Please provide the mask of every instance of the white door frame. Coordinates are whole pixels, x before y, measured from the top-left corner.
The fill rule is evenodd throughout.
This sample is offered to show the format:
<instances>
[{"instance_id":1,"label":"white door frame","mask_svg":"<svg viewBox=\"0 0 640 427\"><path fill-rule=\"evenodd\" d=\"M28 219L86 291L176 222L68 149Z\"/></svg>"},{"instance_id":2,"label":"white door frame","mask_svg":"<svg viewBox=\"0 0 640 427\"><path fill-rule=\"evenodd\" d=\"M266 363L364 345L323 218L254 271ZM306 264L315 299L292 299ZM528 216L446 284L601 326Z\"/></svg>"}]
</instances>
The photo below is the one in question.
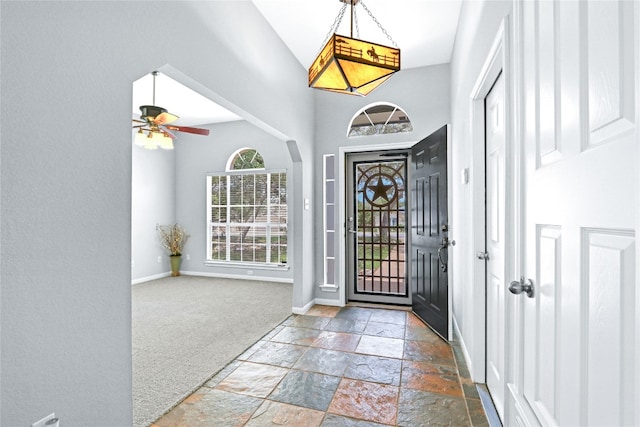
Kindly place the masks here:
<instances>
[{"instance_id":1,"label":"white door frame","mask_svg":"<svg viewBox=\"0 0 640 427\"><path fill-rule=\"evenodd\" d=\"M635 84L636 96L635 120L636 128L636 141L640 140L640 55L636 51L635 60L636 80ZM640 40L640 4L635 2L635 40ZM636 337L635 341L636 345L636 354L640 354L640 314L636 313ZM636 399L640 399L640 369L636 369L635 392ZM636 232L640 231L640 209L639 211L636 223ZM636 406L635 420L640 420L640 407ZM640 268L636 268L636 283L640 283ZM636 292L636 307L640 307L640 292ZM640 251L636 252L636 265L640 267ZM640 171L637 175L638 188L640 188ZM640 165L640 148L637 153Z\"/></svg>"},{"instance_id":2,"label":"white door frame","mask_svg":"<svg viewBox=\"0 0 640 427\"><path fill-rule=\"evenodd\" d=\"M393 150L409 149L419 141L417 140L404 142L371 145L349 146L339 147L338 156L338 174L336 178L338 190L337 194L336 205L338 213L336 228L336 237L338 240L338 276L336 279L336 284L338 288L338 306L345 306L347 298L346 279L346 245L345 230L346 218L345 213L346 207L345 202L346 198L345 189L346 157L347 153ZM452 326L453 322L452 307L452 293L451 286L453 282L453 275L451 269L449 272L449 290L448 294L449 316L449 336L452 336ZM451 172L452 160L451 128L449 125L447 135L447 170ZM452 179L447 179L447 191L450 196L452 193ZM449 221L449 230L455 230L455 225L450 214ZM452 197L448 197L448 211L452 213ZM450 251L450 263L455 263L455 258L453 251ZM410 180L410 167L408 167L408 180ZM408 159L409 166L411 161L411 155Z\"/></svg>"},{"instance_id":3,"label":"white door frame","mask_svg":"<svg viewBox=\"0 0 640 427\"><path fill-rule=\"evenodd\" d=\"M486 382L486 262L476 257L476 252L483 251L486 246L485 228L486 224L485 199L485 99L499 74L503 73L505 88L505 176L512 178L507 180L505 185L506 233L505 253L511 255L505 259L507 278L514 276L520 253L519 246L514 232L518 216L520 177L520 152L514 130L513 97L517 93L512 76L512 56L509 21L506 16L502 21L471 93L470 99L472 151L471 163L472 207L473 213L470 252L466 255L470 261L473 284L471 299L473 303L472 322L473 328L469 334L473 344L471 354L462 341L463 350L467 359L472 380L478 383ZM511 334L508 321L505 327L505 342ZM509 359L505 357L505 369L509 370Z\"/></svg>"}]
</instances>

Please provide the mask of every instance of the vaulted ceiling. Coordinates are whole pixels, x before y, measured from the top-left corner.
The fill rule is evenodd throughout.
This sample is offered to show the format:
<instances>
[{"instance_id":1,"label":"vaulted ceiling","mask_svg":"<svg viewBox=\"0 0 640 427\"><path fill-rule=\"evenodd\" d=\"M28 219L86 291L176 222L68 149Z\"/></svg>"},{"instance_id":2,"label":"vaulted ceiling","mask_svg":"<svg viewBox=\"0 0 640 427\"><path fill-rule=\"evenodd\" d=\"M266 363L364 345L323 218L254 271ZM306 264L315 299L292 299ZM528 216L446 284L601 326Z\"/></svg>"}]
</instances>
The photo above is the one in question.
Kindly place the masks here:
<instances>
[{"instance_id":1,"label":"vaulted ceiling","mask_svg":"<svg viewBox=\"0 0 640 427\"><path fill-rule=\"evenodd\" d=\"M360 37L356 37L355 24L353 32L354 37L385 45L393 45L381 29L384 29L401 50L402 68L412 68L450 62L462 0L362 0L363 4L358 4L353 8L356 14ZM319 52L344 2L340 0L251 0L275 31L298 59L304 68L308 68ZM348 6L337 33L347 36L351 33L349 13L351 7ZM380 28L367 11L368 10L381 26Z\"/></svg>"},{"instance_id":2,"label":"vaulted ceiling","mask_svg":"<svg viewBox=\"0 0 640 427\"><path fill-rule=\"evenodd\" d=\"M361 0L365 3L355 5L354 37L385 45L392 45L394 41L401 50L401 65L403 69L419 67L450 62L462 0ZM309 67L329 35L343 4L342 0L251 0L305 69ZM183 126L196 126L242 119L208 99L164 75L158 74L156 82L156 104L181 117L175 124ZM133 83L133 115L137 118L140 114L138 106L152 103L153 86L151 73ZM350 5L348 6L336 33L347 36L351 35Z\"/></svg>"}]
</instances>

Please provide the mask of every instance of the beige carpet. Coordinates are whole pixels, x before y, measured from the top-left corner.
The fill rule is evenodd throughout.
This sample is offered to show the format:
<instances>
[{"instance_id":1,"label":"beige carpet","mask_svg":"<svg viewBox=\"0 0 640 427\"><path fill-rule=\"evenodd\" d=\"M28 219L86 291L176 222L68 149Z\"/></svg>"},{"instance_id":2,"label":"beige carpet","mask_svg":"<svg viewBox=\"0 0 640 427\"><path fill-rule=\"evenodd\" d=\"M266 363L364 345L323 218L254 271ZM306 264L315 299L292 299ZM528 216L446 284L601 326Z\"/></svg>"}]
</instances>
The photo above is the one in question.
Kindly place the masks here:
<instances>
[{"instance_id":1,"label":"beige carpet","mask_svg":"<svg viewBox=\"0 0 640 427\"><path fill-rule=\"evenodd\" d=\"M132 286L133 407L134 413L134 427L146 427L178 403L212 376L284 320L291 314L292 300L292 284L187 276L165 278Z\"/></svg>"}]
</instances>

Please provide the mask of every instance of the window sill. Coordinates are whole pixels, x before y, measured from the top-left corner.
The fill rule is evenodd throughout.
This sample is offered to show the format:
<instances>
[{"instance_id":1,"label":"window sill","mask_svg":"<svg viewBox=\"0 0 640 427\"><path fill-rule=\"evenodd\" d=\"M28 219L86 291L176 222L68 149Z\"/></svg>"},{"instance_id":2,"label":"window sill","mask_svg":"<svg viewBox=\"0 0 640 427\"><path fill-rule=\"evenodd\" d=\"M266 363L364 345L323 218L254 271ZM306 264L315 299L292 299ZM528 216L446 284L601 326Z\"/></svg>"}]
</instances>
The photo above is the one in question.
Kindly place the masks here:
<instances>
[{"instance_id":1,"label":"window sill","mask_svg":"<svg viewBox=\"0 0 640 427\"><path fill-rule=\"evenodd\" d=\"M218 267L241 268L245 269L249 268L253 270L259 270L282 271L288 271L290 268L290 266L286 264L272 264L250 263L237 262L215 261L205 261L203 265L210 267Z\"/></svg>"}]
</instances>

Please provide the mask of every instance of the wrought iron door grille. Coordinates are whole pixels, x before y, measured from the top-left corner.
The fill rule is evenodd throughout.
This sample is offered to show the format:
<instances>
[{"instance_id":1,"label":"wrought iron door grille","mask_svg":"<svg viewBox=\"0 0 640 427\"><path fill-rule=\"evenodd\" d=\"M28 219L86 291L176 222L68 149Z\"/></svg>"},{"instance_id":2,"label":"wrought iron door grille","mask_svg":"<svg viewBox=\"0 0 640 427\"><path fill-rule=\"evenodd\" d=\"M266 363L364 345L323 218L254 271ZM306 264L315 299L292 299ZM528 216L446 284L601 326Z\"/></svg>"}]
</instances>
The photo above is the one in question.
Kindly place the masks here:
<instances>
[{"instance_id":1,"label":"wrought iron door grille","mask_svg":"<svg viewBox=\"0 0 640 427\"><path fill-rule=\"evenodd\" d=\"M406 218L405 214L406 194L406 160L398 161L357 163L355 169L355 211L356 225L355 244L358 267L356 273L356 293L393 295L400 296L407 296L405 265L405 252Z\"/></svg>"}]
</instances>

